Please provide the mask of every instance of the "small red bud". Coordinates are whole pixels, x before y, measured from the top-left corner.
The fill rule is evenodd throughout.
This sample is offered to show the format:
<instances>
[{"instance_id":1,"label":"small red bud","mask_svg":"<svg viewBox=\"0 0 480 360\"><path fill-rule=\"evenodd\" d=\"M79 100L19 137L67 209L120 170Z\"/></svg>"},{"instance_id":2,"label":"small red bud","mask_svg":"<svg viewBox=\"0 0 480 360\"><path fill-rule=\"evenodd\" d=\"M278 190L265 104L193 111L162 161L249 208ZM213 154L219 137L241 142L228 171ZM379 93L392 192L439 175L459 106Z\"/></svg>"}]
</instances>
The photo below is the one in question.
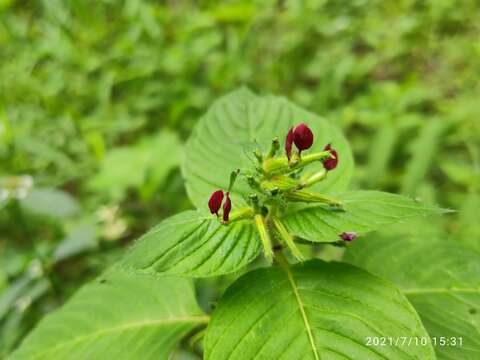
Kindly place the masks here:
<instances>
[{"instance_id":1,"label":"small red bud","mask_svg":"<svg viewBox=\"0 0 480 360\"><path fill-rule=\"evenodd\" d=\"M354 240L357 236L357 233L355 232L344 232L339 235L342 240L346 241L350 241Z\"/></svg>"},{"instance_id":2,"label":"small red bud","mask_svg":"<svg viewBox=\"0 0 480 360\"><path fill-rule=\"evenodd\" d=\"M336 151L331 146L331 144L329 144L325 146L324 151L329 151L334 157L335 158L330 158L326 160L323 161L323 165L326 170L329 171L335 169L338 163L338 155Z\"/></svg>"},{"instance_id":3,"label":"small red bud","mask_svg":"<svg viewBox=\"0 0 480 360\"><path fill-rule=\"evenodd\" d=\"M216 214L218 217L218 211L220 210L224 195L223 191L221 190L216 190L211 196L208 203L208 206L212 214Z\"/></svg>"},{"instance_id":4,"label":"small red bud","mask_svg":"<svg viewBox=\"0 0 480 360\"><path fill-rule=\"evenodd\" d=\"M231 206L231 201L228 191L226 194L226 198L225 202L223 206L223 220L224 222L228 222L231 209L232 205Z\"/></svg>"},{"instance_id":5,"label":"small red bud","mask_svg":"<svg viewBox=\"0 0 480 360\"><path fill-rule=\"evenodd\" d=\"M287 134L285 142L285 149L288 160L290 161L291 158L292 146L294 139L294 133L293 128L290 128Z\"/></svg>"},{"instance_id":6,"label":"small red bud","mask_svg":"<svg viewBox=\"0 0 480 360\"><path fill-rule=\"evenodd\" d=\"M312 132L308 126L306 124L302 123L295 128L293 132L293 140L296 146L300 152L304 150L308 149L312 146L314 137Z\"/></svg>"}]
</instances>

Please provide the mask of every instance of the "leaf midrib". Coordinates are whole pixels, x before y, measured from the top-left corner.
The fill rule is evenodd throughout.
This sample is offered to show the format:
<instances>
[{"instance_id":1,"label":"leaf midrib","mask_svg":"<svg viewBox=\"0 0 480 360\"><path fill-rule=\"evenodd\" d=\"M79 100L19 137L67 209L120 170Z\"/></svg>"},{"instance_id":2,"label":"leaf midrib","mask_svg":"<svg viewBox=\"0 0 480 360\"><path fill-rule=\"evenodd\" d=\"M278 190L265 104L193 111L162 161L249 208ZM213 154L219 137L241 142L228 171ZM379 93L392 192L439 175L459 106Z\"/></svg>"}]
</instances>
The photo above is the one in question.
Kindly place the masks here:
<instances>
[{"instance_id":1,"label":"leaf midrib","mask_svg":"<svg viewBox=\"0 0 480 360\"><path fill-rule=\"evenodd\" d=\"M443 293L476 293L480 294L480 289L472 288L412 288L410 289L402 289L401 291L406 295L418 295L422 294Z\"/></svg>"},{"instance_id":2,"label":"leaf midrib","mask_svg":"<svg viewBox=\"0 0 480 360\"><path fill-rule=\"evenodd\" d=\"M284 270L286 274L293 291L295 298L302 316L302 319L306 329L309 340L314 356L315 360L321 360L316 346L311 327L309 320L306 314L304 305L299 292L298 287L295 281L293 274L290 269L289 264L283 259L279 259L280 264L282 269Z\"/></svg>"},{"instance_id":3,"label":"leaf midrib","mask_svg":"<svg viewBox=\"0 0 480 360\"><path fill-rule=\"evenodd\" d=\"M169 324L184 323L196 323L201 324L208 323L209 319L209 316L186 316L184 317L180 317L167 319L151 320L129 323L114 327L104 329L81 336L76 337L68 341L66 341L48 349L48 350L36 354L32 356L32 359L41 357L46 354L51 353L70 345L84 341L90 338L103 336L120 331L126 331L141 327L154 326L161 326Z\"/></svg>"}]
</instances>

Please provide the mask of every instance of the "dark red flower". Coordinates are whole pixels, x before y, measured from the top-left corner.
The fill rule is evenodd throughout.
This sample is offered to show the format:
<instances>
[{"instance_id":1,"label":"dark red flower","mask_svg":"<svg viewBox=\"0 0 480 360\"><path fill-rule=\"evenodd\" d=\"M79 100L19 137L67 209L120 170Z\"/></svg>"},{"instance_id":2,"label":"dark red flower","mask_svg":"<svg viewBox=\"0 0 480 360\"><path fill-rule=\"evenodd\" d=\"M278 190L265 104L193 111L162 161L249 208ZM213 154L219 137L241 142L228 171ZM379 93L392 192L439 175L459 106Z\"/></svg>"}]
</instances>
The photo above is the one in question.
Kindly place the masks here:
<instances>
[{"instance_id":1,"label":"dark red flower","mask_svg":"<svg viewBox=\"0 0 480 360\"><path fill-rule=\"evenodd\" d=\"M357 233L355 232L344 232L339 235L342 240L346 241L350 241L354 240L357 236Z\"/></svg>"},{"instance_id":2,"label":"dark red flower","mask_svg":"<svg viewBox=\"0 0 480 360\"><path fill-rule=\"evenodd\" d=\"M335 169L338 163L338 155L336 151L331 146L331 144L329 144L325 146L324 151L329 151L334 157L335 158L330 158L326 160L323 161L323 165L326 170L329 171Z\"/></svg>"},{"instance_id":3,"label":"dark red flower","mask_svg":"<svg viewBox=\"0 0 480 360\"><path fill-rule=\"evenodd\" d=\"M229 220L229 215L231 210L232 204L231 206L231 201L228 191L226 194L226 198L225 202L223 206L223 221L226 222Z\"/></svg>"},{"instance_id":4,"label":"dark red flower","mask_svg":"<svg viewBox=\"0 0 480 360\"><path fill-rule=\"evenodd\" d=\"M302 123L295 128L293 132L293 140L296 146L300 152L304 150L308 149L312 146L314 137L312 132L308 126L306 124Z\"/></svg>"},{"instance_id":5,"label":"dark red flower","mask_svg":"<svg viewBox=\"0 0 480 360\"><path fill-rule=\"evenodd\" d=\"M292 146L294 139L294 135L293 128L294 127L290 128L287 134L285 142L285 149L288 160L290 160L291 156Z\"/></svg>"},{"instance_id":6,"label":"dark red flower","mask_svg":"<svg viewBox=\"0 0 480 360\"><path fill-rule=\"evenodd\" d=\"M212 214L216 214L218 217L218 211L220 210L224 195L223 191L221 190L216 190L211 196L208 203L208 206Z\"/></svg>"}]
</instances>

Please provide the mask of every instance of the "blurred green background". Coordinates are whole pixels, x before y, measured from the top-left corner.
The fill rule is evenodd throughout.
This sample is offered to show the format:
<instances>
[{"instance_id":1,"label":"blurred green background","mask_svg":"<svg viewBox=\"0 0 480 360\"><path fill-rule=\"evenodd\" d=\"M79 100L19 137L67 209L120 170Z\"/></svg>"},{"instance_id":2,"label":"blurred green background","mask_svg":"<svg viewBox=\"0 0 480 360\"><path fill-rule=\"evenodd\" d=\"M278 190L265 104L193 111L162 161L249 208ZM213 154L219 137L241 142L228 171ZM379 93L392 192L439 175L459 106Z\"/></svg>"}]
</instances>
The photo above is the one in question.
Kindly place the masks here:
<instances>
[{"instance_id":1,"label":"blurred green background","mask_svg":"<svg viewBox=\"0 0 480 360\"><path fill-rule=\"evenodd\" d=\"M284 95L305 108L322 115L342 128L351 142L357 165L353 186L401 193L457 210L455 215L424 225L480 251L478 216L480 197L480 4L474 0L388 1L347 0L266 1L26 0L0 0L0 358L12 351L43 315L61 305L78 287L117 259L127 245L161 219L191 206L186 196L179 168L183 145L199 117L217 97L245 84L257 92ZM200 297L215 298L222 287L206 280L199 285Z\"/></svg>"}]
</instances>

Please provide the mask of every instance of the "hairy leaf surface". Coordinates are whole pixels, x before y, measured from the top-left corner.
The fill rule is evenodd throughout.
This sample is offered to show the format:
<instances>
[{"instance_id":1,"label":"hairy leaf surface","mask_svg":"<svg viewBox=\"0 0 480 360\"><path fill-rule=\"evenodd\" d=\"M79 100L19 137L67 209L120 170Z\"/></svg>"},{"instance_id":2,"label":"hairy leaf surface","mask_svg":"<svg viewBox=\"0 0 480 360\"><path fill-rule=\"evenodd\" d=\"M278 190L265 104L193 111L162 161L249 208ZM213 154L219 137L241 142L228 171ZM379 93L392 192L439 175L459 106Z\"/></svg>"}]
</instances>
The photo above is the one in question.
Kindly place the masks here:
<instances>
[{"instance_id":1,"label":"hairy leaf surface","mask_svg":"<svg viewBox=\"0 0 480 360\"><path fill-rule=\"evenodd\" d=\"M186 155L183 165L183 171L189 196L196 207L201 209L206 208L207 201L213 190L227 187L230 172L238 168L253 168L254 164L252 152L257 147L266 154L274 137L278 135L281 145L281 152L284 156L283 145L289 128L302 122L306 123L312 130L315 136L314 143L309 153L322 150L328 142L338 151L340 160L337 168L330 175L328 179L313 188L327 192L345 191L353 171L353 161L349 145L339 130L324 119L300 108L281 97L270 96L260 97L245 89L241 89L227 95L215 102L206 114L199 122L187 144ZM242 202L237 194L247 194L248 186L238 181L233 193L234 205ZM309 167L321 169L322 165L318 163Z\"/></svg>"},{"instance_id":2,"label":"hairy leaf surface","mask_svg":"<svg viewBox=\"0 0 480 360\"><path fill-rule=\"evenodd\" d=\"M293 207L288 211L283 220L287 228L295 235L314 242L334 242L339 240L339 233L353 231L361 234L378 229L386 225L397 223L412 217L429 215L444 212L439 208L423 204L406 197L394 194L376 191L351 191L343 194L339 197L344 205L342 209L329 208L323 205L297 206Z\"/></svg>"},{"instance_id":3,"label":"hairy leaf surface","mask_svg":"<svg viewBox=\"0 0 480 360\"><path fill-rule=\"evenodd\" d=\"M18 350L11 355L10 360L31 359L72 359L166 359L179 340L194 328L207 322L208 318L202 312L196 304L193 288L190 282L184 279L175 277L163 277L145 274L137 274L114 269L80 289L64 307L45 318L24 341Z\"/></svg>"},{"instance_id":4,"label":"hairy leaf surface","mask_svg":"<svg viewBox=\"0 0 480 360\"><path fill-rule=\"evenodd\" d=\"M251 222L247 220L237 221L224 225L211 215L204 215L194 211L186 211L163 221L140 239L126 256L123 263L128 267L132 267L138 270L148 270L199 277L214 276L234 272L245 266L260 254L260 242L257 237L257 233Z\"/></svg>"},{"instance_id":5,"label":"hairy leaf surface","mask_svg":"<svg viewBox=\"0 0 480 360\"><path fill-rule=\"evenodd\" d=\"M319 260L314 260L291 268L281 267L255 270L243 276L228 289L216 309L208 326L205 342L206 359L283 359L290 360L323 359L354 359L358 360L391 359L435 359L430 342L425 346L366 346L367 337L428 337L414 309L396 288L382 280L348 264L338 263L326 263Z\"/></svg>"},{"instance_id":6,"label":"hairy leaf surface","mask_svg":"<svg viewBox=\"0 0 480 360\"><path fill-rule=\"evenodd\" d=\"M388 239L377 238L355 242L346 253L346 260L396 283L414 306L418 312L429 334L437 339L436 353L439 359L457 359L474 360L480 358L480 254L467 249L456 243L445 241L426 239L386 238ZM439 342L441 337L450 338L456 338L456 346L440 346ZM464 346L460 346L460 337Z\"/></svg>"}]
</instances>

